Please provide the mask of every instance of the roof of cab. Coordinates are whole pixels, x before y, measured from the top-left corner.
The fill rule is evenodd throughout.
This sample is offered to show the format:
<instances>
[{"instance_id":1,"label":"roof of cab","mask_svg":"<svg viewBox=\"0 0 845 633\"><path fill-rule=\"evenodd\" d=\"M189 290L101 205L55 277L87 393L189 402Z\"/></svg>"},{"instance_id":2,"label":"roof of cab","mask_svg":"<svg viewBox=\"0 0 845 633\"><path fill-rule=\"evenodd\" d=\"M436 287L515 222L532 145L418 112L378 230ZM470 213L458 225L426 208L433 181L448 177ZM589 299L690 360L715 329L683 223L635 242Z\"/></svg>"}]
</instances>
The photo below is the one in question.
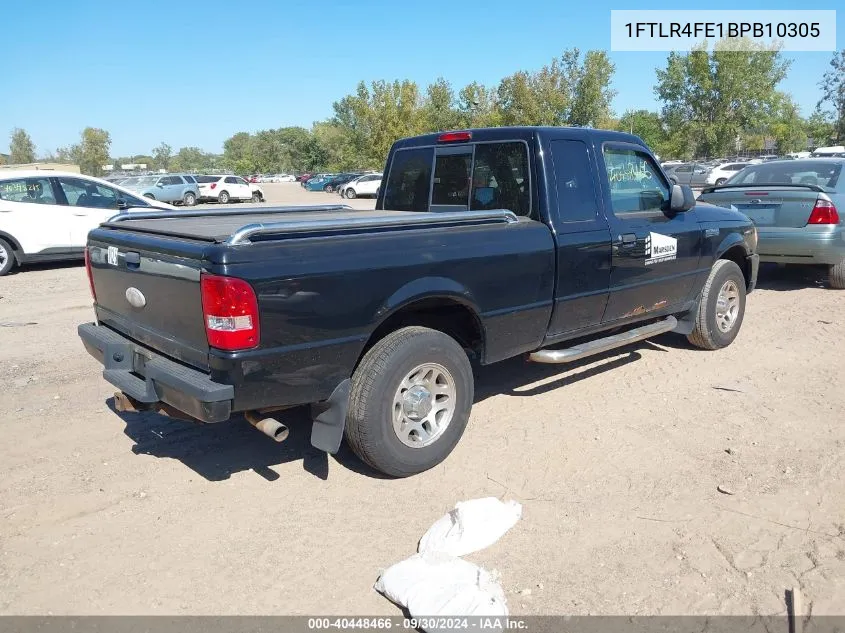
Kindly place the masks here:
<instances>
[{"instance_id":1,"label":"roof of cab","mask_svg":"<svg viewBox=\"0 0 845 633\"><path fill-rule=\"evenodd\" d=\"M580 138L597 137L603 140L609 140L646 145L639 137L628 133L594 128L562 126L507 126L503 127L471 128L460 130L450 130L450 132L469 132L472 136L471 142L521 139L526 141L536 137L549 136L556 138ZM446 132L438 132L403 138L396 141L394 148L434 145L438 143L438 137Z\"/></svg>"}]
</instances>

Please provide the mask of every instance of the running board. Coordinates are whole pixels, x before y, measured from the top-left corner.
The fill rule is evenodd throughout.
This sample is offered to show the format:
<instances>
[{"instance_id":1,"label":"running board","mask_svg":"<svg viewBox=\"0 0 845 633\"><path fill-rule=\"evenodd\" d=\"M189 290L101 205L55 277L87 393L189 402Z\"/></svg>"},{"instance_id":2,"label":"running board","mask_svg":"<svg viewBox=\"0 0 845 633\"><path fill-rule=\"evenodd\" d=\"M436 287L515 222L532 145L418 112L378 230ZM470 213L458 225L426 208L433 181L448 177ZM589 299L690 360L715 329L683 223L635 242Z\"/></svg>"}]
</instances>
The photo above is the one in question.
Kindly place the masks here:
<instances>
[{"instance_id":1,"label":"running board","mask_svg":"<svg viewBox=\"0 0 845 633\"><path fill-rule=\"evenodd\" d=\"M542 349L529 354L529 361L548 364L559 364L566 363L614 349L652 337L675 329L678 322L674 316L670 316L660 321L640 327L615 335L590 341L574 347L559 349Z\"/></svg>"}]
</instances>

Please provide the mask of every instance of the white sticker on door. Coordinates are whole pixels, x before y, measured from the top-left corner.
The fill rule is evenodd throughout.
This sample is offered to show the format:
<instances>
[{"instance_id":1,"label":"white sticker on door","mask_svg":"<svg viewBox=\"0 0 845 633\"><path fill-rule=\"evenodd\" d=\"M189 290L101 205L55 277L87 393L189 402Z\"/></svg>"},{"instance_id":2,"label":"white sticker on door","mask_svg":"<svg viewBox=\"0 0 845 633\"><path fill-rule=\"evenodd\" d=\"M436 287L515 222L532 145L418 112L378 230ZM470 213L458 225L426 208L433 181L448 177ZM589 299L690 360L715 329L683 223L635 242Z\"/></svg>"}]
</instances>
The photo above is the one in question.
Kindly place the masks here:
<instances>
[{"instance_id":1,"label":"white sticker on door","mask_svg":"<svg viewBox=\"0 0 845 633\"><path fill-rule=\"evenodd\" d=\"M658 233L650 233L645 241L645 255L646 253L645 265L650 265L675 260L677 255L677 239L670 236L663 235Z\"/></svg>"}]
</instances>

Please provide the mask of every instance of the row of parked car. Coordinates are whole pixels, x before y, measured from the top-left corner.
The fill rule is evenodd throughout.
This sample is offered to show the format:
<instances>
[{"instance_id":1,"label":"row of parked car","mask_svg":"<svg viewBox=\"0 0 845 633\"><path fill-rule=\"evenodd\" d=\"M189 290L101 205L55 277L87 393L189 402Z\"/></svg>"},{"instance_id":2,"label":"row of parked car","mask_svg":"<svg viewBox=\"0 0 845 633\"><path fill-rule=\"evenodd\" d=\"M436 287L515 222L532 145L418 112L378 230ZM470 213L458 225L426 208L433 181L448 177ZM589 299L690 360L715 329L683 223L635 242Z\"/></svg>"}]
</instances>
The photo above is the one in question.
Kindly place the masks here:
<instances>
[{"instance_id":1,"label":"row of parked car","mask_svg":"<svg viewBox=\"0 0 845 633\"><path fill-rule=\"evenodd\" d=\"M248 177L247 180L251 183L272 183L295 182L297 179L293 174L255 174Z\"/></svg>"},{"instance_id":2,"label":"row of parked car","mask_svg":"<svg viewBox=\"0 0 845 633\"><path fill-rule=\"evenodd\" d=\"M381 185L382 174L377 172L355 172L351 173L331 174L319 174L311 175L307 178L300 180L300 184L308 191L323 191L327 193L337 192L342 198L351 199L359 197L377 196Z\"/></svg>"},{"instance_id":3,"label":"row of parked car","mask_svg":"<svg viewBox=\"0 0 845 633\"><path fill-rule=\"evenodd\" d=\"M145 198L179 205L192 206L200 202L216 202L223 204L239 201L263 202L265 194L260 187L239 176L230 175L160 174L109 178L107 180L137 194Z\"/></svg>"}]
</instances>

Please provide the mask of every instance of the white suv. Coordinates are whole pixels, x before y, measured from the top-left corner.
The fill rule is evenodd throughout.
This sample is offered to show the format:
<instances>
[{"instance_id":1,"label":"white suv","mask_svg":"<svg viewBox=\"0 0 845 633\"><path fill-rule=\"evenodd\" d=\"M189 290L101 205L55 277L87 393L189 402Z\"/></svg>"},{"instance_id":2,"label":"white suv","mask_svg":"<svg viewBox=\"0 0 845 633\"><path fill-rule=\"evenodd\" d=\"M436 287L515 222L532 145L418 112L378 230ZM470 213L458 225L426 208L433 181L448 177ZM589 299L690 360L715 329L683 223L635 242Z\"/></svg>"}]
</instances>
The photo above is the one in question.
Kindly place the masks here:
<instances>
[{"instance_id":1,"label":"white suv","mask_svg":"<svg viewBox=\"0 0 845 633\"><path fill-rule=\"evenodd\" d=\"M164 202L146 199L124 188L100 179L78 174L47 170L3 170L0 174L0 276L9 273L16 264L82 258L88 232L123 210L149 211L159 209L172 210L176 208Z\"/></svg>"},{"instance_id":2,"label":"white suv","mask_svg":"<svg viewBox=\"0 0 845 633\"><path fill-rule=\"evenodd\" d=\"M263 190L255 184L249 183L241 177L230 175L195 175L199 190L199 201L215 201L221 204L227 204L232 201L243 201L250 200L254 202L262 202L264 198Z\"/></svg>"},{"instance_id":3,"label":"white suv","mask_svg":"<svg viewBox=\"0 0 845 633\"><path fill-rule=\"evenodd\" d=\"M338 190L342 198L352 199L362 196L376 196L382 180L382 174L368 174L359 177L341 186Z\"/></svg>"}]
</instances>

